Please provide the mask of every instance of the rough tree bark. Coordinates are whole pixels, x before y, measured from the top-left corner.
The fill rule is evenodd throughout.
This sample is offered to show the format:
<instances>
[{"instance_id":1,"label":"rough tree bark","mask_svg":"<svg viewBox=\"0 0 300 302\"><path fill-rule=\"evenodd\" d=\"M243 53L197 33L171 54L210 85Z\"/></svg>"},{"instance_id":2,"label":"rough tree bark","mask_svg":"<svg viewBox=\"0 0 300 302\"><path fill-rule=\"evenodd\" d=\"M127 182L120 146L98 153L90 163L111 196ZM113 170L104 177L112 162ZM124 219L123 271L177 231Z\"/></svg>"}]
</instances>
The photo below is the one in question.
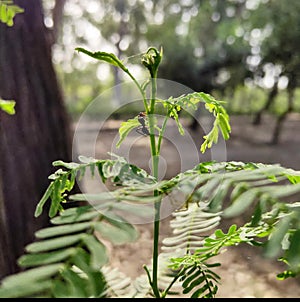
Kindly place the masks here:
<instances>
[{"instance_id":1,"label":"rough tree bark","mask_svg":"<svg viewBox=\"0 0 300 302\"><path fill-rule=\"evenodd\" d=\"M15 0L16 4L24 8L25 12L16 16L14 26L10 28L0 23L0 96L5 99L14 99L16 103L16 115L11 116L0 111L0 225L1 229L0 238L0 278L20 270L16 264L16 259L23 254L25 245L34 240L33 234L36 230L49 224L47 215L37 218L33 218L35 207L49 183L48 177L54 170L52 162L59 159L67 161L72 160L71 145L71 140L68 117L63 103L63 99L52 63L51 52L51 42L43 21L43 13L41 0Z\"/></svg>"}]
</instances>

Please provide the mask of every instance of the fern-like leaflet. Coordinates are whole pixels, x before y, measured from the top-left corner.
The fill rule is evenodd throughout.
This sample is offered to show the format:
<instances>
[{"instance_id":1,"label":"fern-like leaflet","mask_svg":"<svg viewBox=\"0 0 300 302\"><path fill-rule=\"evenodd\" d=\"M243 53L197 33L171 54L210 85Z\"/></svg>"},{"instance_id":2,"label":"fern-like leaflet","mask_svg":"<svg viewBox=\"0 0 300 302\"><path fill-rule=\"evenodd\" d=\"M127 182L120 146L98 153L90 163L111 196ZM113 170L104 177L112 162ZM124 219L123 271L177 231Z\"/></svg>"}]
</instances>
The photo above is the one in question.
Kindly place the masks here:
<instances>
[{"instance_id":1,"label":"fern-like leaflet","mask_svg":"<svg viewBox=\"0 0 300 302\"><path fill-rule=\"evenodd\" d=\"M299 232L295 231L299 222L299 212L300 206L296 196L300 193L299 172L276 165L266 165L251 163L230 162L224 163L203 163L169 180L156 181L144 171L118 157L114 160L98 160L81 157L81 163L54 162L60 168L49 178L53 181L37 207L37 215L49 199L53 210L51 222L54 226L36 232L38 240L26 247L26 254L19 259L19 264L27 270L5 278L0 288L0 297L102 297L113 295L151 296L151 289L144 275L129 284L128 278L119 289L112 281L115 277L109 277L109 272L118 273L112 269L107 270L109 259L106 253L105 241L108 240L114 245L136 240L138 236L136 229L124 219L121 213L127 212L143 215L143 211L137 211L135 205L147 204L151 205L158 201L174 203L174 220L170 223L174 234L163 241L162 251L159 257L160 290L165 296L177 293L194 297L211 297L216 295L220 277L212 270L219 264L211 261L224 247L243 243L261 245L268 256L280 256L288 265L288 270L281 274L281 279L299 274L298 262ZM99 174L103 180L109 179L116 184L116 190L97 194L84 194L68 195L77 176L82 175L88 169ZM227 233L216 229L221 218L232 217L245 212L251 205L255 206L250 223L240 227L232 226ZM63 210L63 204L69 200L80 201L92 200L93 204ZM288 202L283 199L289 196L293 199ZM247 202L241 202L248 193ZM228 206L224 206L225 200L230 201ZM153 196L154 189L158 195Z\"/></svg>"}]
</instances>

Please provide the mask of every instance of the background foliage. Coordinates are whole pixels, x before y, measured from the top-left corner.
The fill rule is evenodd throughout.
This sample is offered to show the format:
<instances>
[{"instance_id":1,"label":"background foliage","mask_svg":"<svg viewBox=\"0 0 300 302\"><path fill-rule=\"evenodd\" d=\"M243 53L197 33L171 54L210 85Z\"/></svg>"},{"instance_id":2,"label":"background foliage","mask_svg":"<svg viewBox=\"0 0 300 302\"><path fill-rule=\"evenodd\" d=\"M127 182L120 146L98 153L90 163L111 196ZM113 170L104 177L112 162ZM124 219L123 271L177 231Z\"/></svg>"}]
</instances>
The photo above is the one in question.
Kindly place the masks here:
<instances>
[{"instance_id":1,"label":"background foliage","mask_svg":"<svg viewBox=\"0 0 300 302\"><path fill-rule=\"evenodd\" d=\"M88 103L105 89L119 83L123 77L115 68L81 58L73 50L78 45L95 51L99 49L112 52L125 61L134 63L140 58L136 54L144 52L151 44L157 47L164 45L164 61L161 66L160 77L179 82L197 91L215 92L228 102L229 113L252 113L258 111L264 107L269 93L274 87L278 87L278 100L268 108L270 112L277 115L282 113L288 106L287 88L297 92L299 73L299 57L297 49L299 42L299 1L292 0L287 3L279 0L234 0L180 1L176 0L154 1L91 1L68 0L65 5L63 23L59 40L54 46L54 60L66 90L66 97L70 112L76 116L83 110ZM53 1L45 1L46 12L53 8ZM46 14L46 24L52 25L50 15ZM292 109L299 112L299 101ZM143 76L143 71L137 70L138 75ZM116 99L118 103L118 95L112 95ZM295 102L300 98L295 97ZM249 89L252 93L249 97Z\"/></svg>"}]
</instances>

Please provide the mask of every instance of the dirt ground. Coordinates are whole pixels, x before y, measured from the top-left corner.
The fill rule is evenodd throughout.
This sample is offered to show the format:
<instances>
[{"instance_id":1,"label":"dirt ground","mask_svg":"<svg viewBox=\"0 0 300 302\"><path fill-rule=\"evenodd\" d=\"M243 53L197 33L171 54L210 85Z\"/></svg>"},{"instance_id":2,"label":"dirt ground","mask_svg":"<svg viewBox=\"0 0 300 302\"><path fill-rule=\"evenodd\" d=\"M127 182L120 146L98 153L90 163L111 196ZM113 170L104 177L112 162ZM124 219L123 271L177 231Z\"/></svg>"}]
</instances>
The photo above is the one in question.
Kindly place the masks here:
<instances>
[{"instance_id":1,"label":"dirt ground","mask_svg":"<svg viewBox=\"0 0 300 302\"><path fill-rule=\"evenodd\" d=\"M188 139L182 138L173 124L170 125L165 141L162 145L162 154L160 170L160 178L169 178L184 170L191 168L199 161L213 160L222 161L233 161L276 163L293 169L300 170L300 114L290 114L284 123L280 137L280 142L276 145L269 144L274 126L274 119L267 115L263 116L261 125L255 127L251 123L251 116L235 116L231 117L232 134L230 140L225 142L221 141L216 147L202 155L199 151L199 147L202 142L201 138L203 134L201 127L205 130L211 124L209 120L204 121L196 132L187 130ZM218 257L222 265L217 271L222 278L217 297L221 298L230 297L234 298L243 297L258 297L262 298L281 297L285 298L300 297L300 280L293 279L282 281L276 280L276 273L283 271L280 263L263 258L256 249L242 246L230 249ZM95 157L99 159L108 158L107 152L113 152L125 157L132 163L150 171L149 165L150 155L148 151L148 138L142 136L135 132L126 139L119 150L114 147L118 137L118 128L121 121L108 120L99 127L99 123L87 121L74 125L75 133L76 153ZM152 254L152 223L136 224L136 227L141 231L139 240L132 244L116 248L112 251L112 265L118 267L129 276L134 278L144 273L142 264L148 264ZM82 189L94 193L104 188L92 181L86 181ZM167 216L161 222L161 238L170 235L170 229L168 223L171 216ZM186 126L191 121L187 121Z\"/></svg>"}]
</instances>

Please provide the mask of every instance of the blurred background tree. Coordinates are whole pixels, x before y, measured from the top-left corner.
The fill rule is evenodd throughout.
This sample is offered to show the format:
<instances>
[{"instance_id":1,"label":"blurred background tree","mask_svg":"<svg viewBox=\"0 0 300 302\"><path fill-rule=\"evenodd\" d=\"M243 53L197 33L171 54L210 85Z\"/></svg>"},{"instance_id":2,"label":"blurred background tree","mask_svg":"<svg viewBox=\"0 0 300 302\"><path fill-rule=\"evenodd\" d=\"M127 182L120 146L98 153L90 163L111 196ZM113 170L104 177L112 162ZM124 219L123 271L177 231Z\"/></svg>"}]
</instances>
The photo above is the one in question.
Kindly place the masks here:
<instances>
[{"instance_id":1,"label":"blurred background tree","mask_svg":"<svg viewBox=\"0 0 300 302\"><path fill-rule=\"evenodd\" d=\"M281 126L285 119L288 113L298 110L295 103L296 97L296 90L299 86L300 66L300 60L299 51L297 51L297 46L299 49L300 37L300 1L290 1L289 4L279 1L272 0L264 5L260 5L253 16L253 26L258 31L266 31L270 32L261 44L261 62L256 71L256 75L267 75L271 73L273 77L267 84L269 89L267 102L255 115L254 123L259 125L262 112L269 110L279 92L278 87L286 89L286 100L281 107L277 119L272 139L272 143L278 143Z\"/></svg>"},{"instance_id":2,"label":"blurred background tree","mask_svg":"<svg viewBox=\"0 0 300 302\"><path fill-rule=\"evenodd\" d=\"M228 109L231 114L252 114L254 123L258 125L262 111L277 115L278 121L274 131L272 142L278 142L279 132L287 112L300 110L296 95L299 84L296 79L299 72L299 57L297 47L299 43L299 1L292 0L287 3L279 0L163 0L147 1L132 0L96 1L68 0L65 5L62 33L54 48L54 60L65 88L69 112L75 117L79 115L89 102L105 89L119 83L122 79L122 75L104 65L82 57L74 52L74 47L81 46L95 51L100 50L113 52L129 63L137 62L140 53L144 52L151 45L164 48L164 59L160 69L160 77L181 83L195 90L216 94L228 102ZM50 11L54 1L44 0ZM112 102L118 103L118 91L112 98ZM102 114L103 106L98 113ZM47 22L52 25L49 17Z\"/></svg>"},{"instance_id":3,"label":"blurred background tree","mask_svg":"<svg viewBox=\"0 0 300 302\"><path fill-rule=\"evenodd\" d=\"M24 12L15 17L14 24L10 27L5 24L0 24L0 70L1 74L0 87L0 98L16 100L16 115L9 115L0 111L0 224L1 228L0 245L0 278L17 271L17 258L23 254L25 245L34 240L34 231L49 224L47 214L38 219L34 219L34 211L37 203L44 193L49 183L48 177L53 171L52 162L58 159L72 160L72 145L69 120L63 101L63 97L56 76L52 61L51 47L55 35L44 26L44 20L42 4L40 0L15 0L14 3L23 8Z\"/></svg>"}]
</instances>

